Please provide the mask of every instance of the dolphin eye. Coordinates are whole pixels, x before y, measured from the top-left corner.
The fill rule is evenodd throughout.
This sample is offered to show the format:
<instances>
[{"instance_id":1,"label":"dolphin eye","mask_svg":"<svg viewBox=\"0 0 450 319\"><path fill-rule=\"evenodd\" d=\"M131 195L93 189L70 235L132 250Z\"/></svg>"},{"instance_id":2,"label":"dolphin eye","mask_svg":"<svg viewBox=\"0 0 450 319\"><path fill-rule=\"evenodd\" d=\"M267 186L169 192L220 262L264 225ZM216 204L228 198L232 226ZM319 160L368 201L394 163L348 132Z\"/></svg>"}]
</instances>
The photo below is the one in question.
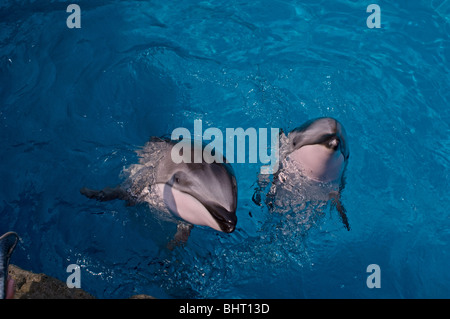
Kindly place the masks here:
<instances>
[{"instance_id":1,"label":"dolphin eye","mask_svg":"<svg viewBox=\"0 0 450 319\"><path fill-rule=\"evenodd\" d=\"M183 173L181 173L177 172L179 173L174 174L172 178L173 184L184 185L186 185L187 181L188 181L186 177Z\"/></svg>"},{"instance_id":2,"label":"dolphin eye","mask_svg":"<svg viewBox=\"0 0 450 319\"><path fill-rule=\"evenodd\" d=\"M173 182L174 183L179 184L181 180L181 179L178 173L177 173L175 174L174 174L172 178Z\"/></svg>"}]
</instances>

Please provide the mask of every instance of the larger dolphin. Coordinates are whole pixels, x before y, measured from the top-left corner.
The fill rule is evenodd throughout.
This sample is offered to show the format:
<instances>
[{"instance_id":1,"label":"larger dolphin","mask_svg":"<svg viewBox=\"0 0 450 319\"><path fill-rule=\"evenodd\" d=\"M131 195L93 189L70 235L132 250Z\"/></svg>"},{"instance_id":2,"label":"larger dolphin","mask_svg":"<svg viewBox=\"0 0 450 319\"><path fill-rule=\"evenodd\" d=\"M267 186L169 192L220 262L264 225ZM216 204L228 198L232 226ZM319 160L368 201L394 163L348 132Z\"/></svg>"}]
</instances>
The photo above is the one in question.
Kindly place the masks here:
<instances>
[{"instance_id":1,"label":"larger dolphin","mask_svg":"<svg viewBox=\"0 0 450 319\"><path fill-rule=\"evenodd\" d=\"M172 159L172 149L177 143L168 139L152 138L142 149L137 152L140 158L139 163L132 165L123 172L126 178L122 184L113 188L108 187L101 190L95 190L83 188L79 191L87 197L102 201L117 199L125 200L131 205L144 202L159 211L178 218L188 223L178 223L178 235L181 241L186 241L192 224L197 225L207 226L219 231L230 233L234 231L237 221L236 213L237 201L237 183L232 167L224 160L220 163L204 159L199 163L188 161L177 163ZM195 150L196 146L193 142L190 146Z\"/></svg>"}]
</instances>

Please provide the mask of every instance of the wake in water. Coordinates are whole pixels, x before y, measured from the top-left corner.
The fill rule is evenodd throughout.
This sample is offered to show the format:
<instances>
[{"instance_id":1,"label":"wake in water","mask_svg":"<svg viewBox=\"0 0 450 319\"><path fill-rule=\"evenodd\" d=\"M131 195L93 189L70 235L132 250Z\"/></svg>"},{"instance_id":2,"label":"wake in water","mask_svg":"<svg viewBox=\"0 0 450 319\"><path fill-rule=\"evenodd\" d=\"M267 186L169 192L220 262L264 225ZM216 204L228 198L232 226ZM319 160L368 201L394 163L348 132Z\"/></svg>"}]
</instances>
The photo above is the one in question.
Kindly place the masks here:
<instances>
[{"instance_id":1,"label":"wake in water","mask_svg":"<svg viewBox=\"0 0 450 319\"><path fill-rule=\"evenodd\" d=\"M311 201L296 207L287 208L282 212L269 212L266 207L260 208L260 214L266 215L267 219L258 228L256 234L251 236L244 231L237 232L230 237L218 236L210 240L196 238L184 247L180 247L171 252L161 250L161 255L150 263L148 270L151 275L147 276L149 285L157 284L167 294L176 298L207 298L240 297L235 292L242 289L242 296L249 296L250 287L258 286L264 281L271 281L276 282L282 278L289 278L300 283L303 269L310 269L313 265L308 248L308 235L311 229L320 227L332 206L329 202L317 201ZM255 298L265 294L257 289L253 292ZM282 292L273 292L272 296L283 296ZM272 275L267 279L267 273ZM266 292L269 297L270 292Z\"/></svg>"}]
</instances>

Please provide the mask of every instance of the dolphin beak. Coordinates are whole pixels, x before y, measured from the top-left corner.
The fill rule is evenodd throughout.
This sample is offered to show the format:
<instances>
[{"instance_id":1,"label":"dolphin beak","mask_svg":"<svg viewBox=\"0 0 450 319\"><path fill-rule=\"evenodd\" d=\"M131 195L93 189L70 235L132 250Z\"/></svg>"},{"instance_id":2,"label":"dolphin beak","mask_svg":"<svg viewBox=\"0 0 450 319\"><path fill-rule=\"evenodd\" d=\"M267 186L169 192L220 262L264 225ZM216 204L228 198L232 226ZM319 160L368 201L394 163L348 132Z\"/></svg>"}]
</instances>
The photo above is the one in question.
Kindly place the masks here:
<instances>
[{"instance_id":1,"label":"dolphin beak","mask_svg":"<svg viewBox=\"0 0 450 319\"><path fill-rule=\"evenodd\" d=\"M236 212L231 212L224 208L224 207L216 205L208 205L204 206L206 207L212 216L218 224L221 230L226 233L230 233L234 231L237 223L237 217L235 213Z\"/></svg>"},{"instance_id":2,"label":"dolphin beak","mask_svg":"<svg viewBox=\"0 0 450 319\"><path fill-rule=\"evenodd\" d=\"M331 137L328 142L328 147L333 150L335 151L338 150L338 149L340 145L340 140L338 136L336 135L335 135Z\"/></svg>"}]
</instances>

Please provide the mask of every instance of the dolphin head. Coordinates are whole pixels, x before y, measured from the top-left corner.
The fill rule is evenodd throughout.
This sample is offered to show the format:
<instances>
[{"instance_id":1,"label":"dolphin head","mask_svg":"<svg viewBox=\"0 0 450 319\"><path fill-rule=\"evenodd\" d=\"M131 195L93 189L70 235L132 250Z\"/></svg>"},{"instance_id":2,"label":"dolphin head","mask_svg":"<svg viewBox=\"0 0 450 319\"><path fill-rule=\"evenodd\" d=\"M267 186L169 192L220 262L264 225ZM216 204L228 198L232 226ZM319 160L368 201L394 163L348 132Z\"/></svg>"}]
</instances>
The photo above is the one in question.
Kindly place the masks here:
<instances>
[{"instance_id":1,"label":"dolphin head","mask_svg":"<svg viewBox=\"0 0 450 319\"><path fill-rule=\"evenodd\" d=\"M200 163L174 163L169 157L165 162L160 164L161 168L158 179L158 185L162 193L162 196L167 207L173 214L192 224L207 226L226 233L230 233L234 231L237 221L236 211L237 205L237 182L231 165L225 162L221 163L214 162L210 163L203 161Z\"/></svg>"},{"instance_id":2,"label":"dolphin head","mask_svg":"<svg viewBox=\"0 0 450 319\"><path fill-rule=\"evenodd\" d=\"M325 182L337 180L341 177L346 166L349 155L349 150L345 130L341 123L332 118L327 117L323 117L308 121L299 127L291 131L288 136L289 148L288 157L298 164L305 175L314 180Z\"/></svg>"}]
</instances>

